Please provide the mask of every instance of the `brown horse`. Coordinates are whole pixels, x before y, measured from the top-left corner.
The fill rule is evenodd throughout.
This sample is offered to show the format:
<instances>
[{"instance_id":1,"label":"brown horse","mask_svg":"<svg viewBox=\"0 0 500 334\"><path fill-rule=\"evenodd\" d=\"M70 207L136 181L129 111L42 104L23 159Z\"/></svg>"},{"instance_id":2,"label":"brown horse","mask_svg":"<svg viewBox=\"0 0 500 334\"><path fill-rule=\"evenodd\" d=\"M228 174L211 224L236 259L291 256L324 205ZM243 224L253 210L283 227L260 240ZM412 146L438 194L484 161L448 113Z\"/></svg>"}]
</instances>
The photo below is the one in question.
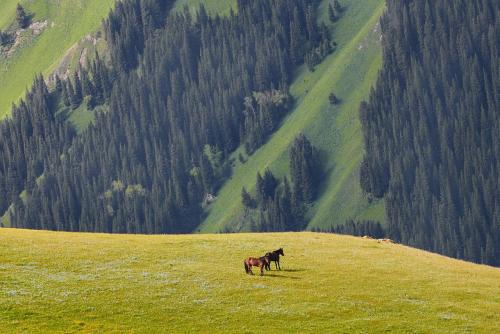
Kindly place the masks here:
<instances>
[{"instance_id":1,"label":"brown horse","mask_svg":"<svg viewBox=\"0 0 500 334\"><path fill-rule=\"evenodd\" d=\"M244 267L247 274L253 275L252 269L251 271L252 266L257 267L261 268L260 269L261 276L264 275L264 269L269 263L269 258L266 256L258 258L250 257L245 260L244 261Z\"/></svg>"}]
</instances>

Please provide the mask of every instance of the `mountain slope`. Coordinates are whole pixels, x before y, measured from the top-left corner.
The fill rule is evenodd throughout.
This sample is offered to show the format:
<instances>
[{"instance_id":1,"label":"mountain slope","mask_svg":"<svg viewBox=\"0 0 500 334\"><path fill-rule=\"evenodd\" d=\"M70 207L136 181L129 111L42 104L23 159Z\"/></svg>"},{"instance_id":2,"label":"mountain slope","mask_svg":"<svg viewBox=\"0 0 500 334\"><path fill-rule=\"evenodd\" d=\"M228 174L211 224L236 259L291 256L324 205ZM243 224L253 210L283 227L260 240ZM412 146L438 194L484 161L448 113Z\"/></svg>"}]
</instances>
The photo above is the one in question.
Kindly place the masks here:
<instances>
[{"instance_id":1,"label":"mountain slope","mask_svg":"<svg viewBox=\"0 0 500 334\"><path fill-rule=\"evenodd\" d=\"M358 238L313 233L153 236L87 234L0 229L0 331L4 333L33 332L197 332L209 330L213 332L344 332L369 332L456 333L460 332L493 333L500 325L500 270L451 259L407 247ZM282 246L286 255L280 260L284 270L268 272L264 277L245 275L242 262L246 256L256 256Z\"/></svg>"},{"instance_id":2,"label":"mountain slope","mask_svg":"<svg viewBox=\"0 0 500 334\"><path fill-rule=\"evenodd\" d=\"M0 5L0 29L5 29L14 21L16 4L20 2L28 12L34 14L33 22L42 22L47 20L47 26L40 35L36 37L30 42L20 48L9 58L0 57L0 118L4 117L10 113L11 104L18 101L24 94L26 89L31 86L35 74L40 73L48 75L55 69L66 52L78 41L88 34L97 30L103 18L107 15L115 0L84 0L44 1L40 0L32 1L5 0Z\"/></svg>"},{"instance_id":3,"label":"mountain slope","mask_svg":"<svg viewBox=\"0 0 500 334\"><path fill-rule=\"evenodd\" d=\"M351 218L384 220L384 212L382 203L369 204L362 194L358 180L358 171L363 152L361 131L358 116L358 107L361 100L367 97L371 86L375 83L377 72L381 65L380 32L378 21L385 8L384 1L379 0L365 1L354 0L341 2L345 9L342 18L332 26L334 39L338 44L338 50L329 57L311 74L303 66L290 89L296 100L296 107L265 145L255 153L243 164L237 161L231 178L218 193L217 201L210 207L208 216L200 230L204 232L216 232L227 227L234 229L245 228L239 224L243 209L240 199L241 188L253 189L257 171L262 171L269 167L278 175L283 175L288 172L288 150L293 140L300 132L304 132L319 149L325 159L325 174L318 201L311 211L312 218L309 227L328 227ZM342 101L339 107L330 107L328 97L333 90ZM323 1L320 10L322 20L327 21L327 1ZM244 149L240 149L234 156L235 158Z\"/></svg>"}]
</instances>

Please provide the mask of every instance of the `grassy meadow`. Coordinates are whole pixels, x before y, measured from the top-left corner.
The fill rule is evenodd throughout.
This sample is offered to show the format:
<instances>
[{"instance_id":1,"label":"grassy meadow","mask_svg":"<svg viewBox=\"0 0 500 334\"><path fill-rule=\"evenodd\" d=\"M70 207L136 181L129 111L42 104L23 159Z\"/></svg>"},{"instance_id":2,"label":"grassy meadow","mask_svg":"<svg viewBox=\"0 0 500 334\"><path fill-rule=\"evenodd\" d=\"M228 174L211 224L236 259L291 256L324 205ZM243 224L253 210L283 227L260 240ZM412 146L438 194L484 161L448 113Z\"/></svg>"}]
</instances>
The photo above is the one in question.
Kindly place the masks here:
<instances>
[{"instance_id":1,"label":"grassy meadow","mask_svg":"<svg viewBox=\"0 0 500 334\"><path fill-rule=\"evenodd\" d=\"M0 333L154 333L158 332L323 333L379 333L391 331L401 333L493 333L500 328L500 269L458 261L407 247L353 237L310 233L150 236L87 234L0 229ZM258 255L283 246L282 271L268 271L264 277L246 275L243 268L243 258Z\"/></svg>"},{"instance_id":2,"label":"grassy meadow","mask_svg":"<svg viewBox=\"0 0 500 334\"><path fill-rule=\"evenodd\" d=\"M332 30L334 39L338 44L338 49L313 71L309 72L304 66L300 68L291 87L291 92L296 101L295 107L279 128L265 144L242 164L238 159L238 153L245 151L241 147L234 155L235 166L232 177L217 194L218 200L208 209L208 217L200 229L203 232L215 232L223 230L227 226L233 226L241 221L243 207L239 199L243 185L250 190L254 189L257 171L263 172L269 166L275 175L282 176L288 173L289 165L289 148L298 133L303 132L320 151L324 161L323 168L325 172L317 201L310 211L310 227L325 227L344 222L348 219L371 219L385 221L383 202L369 203L363 195L359 185L358 175L359 167L363 154L362 136L358 114L359 103L368 97L370 89L375 82L381 64L380 29L378 22L385 8L385 2L381 0L343 0L344 12L342 18L334 24L328 23ZM319 18L326 23L328 0L322 2L319 11ZM333 90L343 103L337 106L330 106L328 96Z\"/></svg>"}]
</instances>

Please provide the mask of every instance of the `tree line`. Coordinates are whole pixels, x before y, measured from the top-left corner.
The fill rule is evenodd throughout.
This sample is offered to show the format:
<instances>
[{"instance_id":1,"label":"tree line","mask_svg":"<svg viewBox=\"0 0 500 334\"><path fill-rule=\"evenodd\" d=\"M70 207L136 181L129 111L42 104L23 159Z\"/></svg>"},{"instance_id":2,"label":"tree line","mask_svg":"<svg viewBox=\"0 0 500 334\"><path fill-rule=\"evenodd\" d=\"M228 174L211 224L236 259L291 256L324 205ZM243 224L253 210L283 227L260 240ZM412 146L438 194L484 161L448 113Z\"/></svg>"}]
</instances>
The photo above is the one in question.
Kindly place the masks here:
<instances>
[{"instance_id":1,"label":"tree line","mask_svg":"<svg viewBox=\"0 0 500 334\"><path fill-rule=\"evenodd\" d=\"M360 104L360 113L366 151L360 173L361 186L369 196L385 199L389 235L394 239L410 245L431 250L453 257L500 266L500 112L500 67L498 25L500 10L500 2L491 0L457 1L433 0L411 1L389 0L387 12L381 20L383 35L383 66L380 76L368 102Z\"/></svg>"},{"instance_id":2,"label":"tree line","mask_svg":"<svg viewBox=\"0 0 500 334\"><path fill-rule=\"evenodd\" d=\"M379 221L365 220L358 221L351 219L344 223L339 225L332 226L326 229L322 228L315 227L311 229L313 232L332 233L338 234L358 236L362 237L366 236L377 239L385 238L386 232L382 226Z\"/></svg>"}]
</instances>

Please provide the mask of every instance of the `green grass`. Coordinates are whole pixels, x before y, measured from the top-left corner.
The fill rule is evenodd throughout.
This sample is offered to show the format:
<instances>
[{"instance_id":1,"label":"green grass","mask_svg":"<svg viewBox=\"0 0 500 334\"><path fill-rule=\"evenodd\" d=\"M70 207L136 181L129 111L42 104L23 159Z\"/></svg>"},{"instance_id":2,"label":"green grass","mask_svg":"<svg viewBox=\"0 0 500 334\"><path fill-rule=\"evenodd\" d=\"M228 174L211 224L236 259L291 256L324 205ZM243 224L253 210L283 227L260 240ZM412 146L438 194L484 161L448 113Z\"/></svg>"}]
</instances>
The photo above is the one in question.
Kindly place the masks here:
<instances>
[{"instance_id":1,"label":"green grass","mask_svg":"<svg viewBox=\"0 0 500 334\"><path fill-rule=\"evenodd\" d=\"M0 27L5 28L12 23L15 16L15 7L18 1L30 12L35 14L34 21L49 20L49 25L40 36L36 37L32 42L19 49L11 58L0 60L0 118L4 117L10 113L11 104L19 100L30 86L34 77L38 73L42 73L47 76L56 68L60 60L68 49L87 34L98 29L103 18L107 15L115 0L68 0L60 1L32 0L3 0L0 4Z\"/></svg>"},{"instance_id":2,"label":"green grass","mask_svg":"<svg viewBox=\"0 0 500 334\"><path fill-rule=\"evenodd\" d=\"M384 0L353 0L340 2L345 6L344 16L333 27L334 39L339 45L337 51L329 57L312 74L303 67L299 70L291 87L291 91L297 102L295 108L284 121L281 127L264 146L251 156L246 163L242 164L237 159L232 178L226 182L217 195L218 199L209 209L207 218L201 227L201 232L216 232L227 226L239 226L243 209L240 199L241 188L253 189L257 171L262 171L269 167L280 177L288 172L288 153L290 145L299 132L304 132L325 158L325 175L322 181L319 197L309 214L311 219L309 227L326 227L343 222L347 219L373 219L384 221L384 208L381 202L369 203L363 195L358 182L358 172L363 153L362 137L358 115L359 102L368 97L369 91L376 80L381 63L381 54L379 29L375 31L379 19L385 8ZM333 107L329 105L328 96L332 89L342 101L341 105ZM320 7L321 19L326 20L326 7L328 2L324 1Z\"/></svg>"},{"instance_id":3,"label":"green grass","mask_svg":"<svg viewBox=\"0 0 500 334\"><path fill-rule=\"evenodd\" d=\"M210 14L220 14L224 15L229 13L231 8L236 11L237 7L237 0L177 0L175 6L176 10L181 10L187 5L192 13L198 10L200 4L203 3L205 7Z\"/></svg>"},{"instance_id":4,"label":"green grass","mask_svg":"<svg viewBox=\"0 0 500 334\"><path fill-rule=\"evenodd\" d=\"M9 208L5 213L4 215L0 217L0 227L10 227L10 206Z\"/></svg>"},{"instance_id":5,"label":"green grass","mask_svg":"<svg viewBox=\"0 0 500 334\"><path fill-rule=\"evenodd\" d=\"M109 111L107 105L96 106L93 111L89 109L85 100L79 107L73 110L69 107L61 106L57 113L62 113L67 120L71 123L78 133L82 132L94 121L96 113L101 111L105 112Z\"/></svg>"},{"instance_id":6,"label":"green grass","mask_svg":"<svg viewBox=\"0 0 500 334\"><path fill-rule=\"evenodd\" d=\"M387 333L495 333L500 327L500 270L447 258L407 247L351 237L309 233L158 236L105 235L0 229L0 333L151 333L164 332L187 333ZM245 275L242 260L249 256L258 256L281 245L285 252L282 262L283 272L271 271L262 277Z\"/></svg>"},{"instance_id":7,"label":"green grass","mask_svg":"<svg viewBox=\"0 0 500 334\"><path fill-rule=\"evenodd\" d=\"M2 0L0 4L0 30L4 30L8 28L11 24L13 20L14 17L17 4L21 1L17 0Z\"/></svg>"}]
</instances>

